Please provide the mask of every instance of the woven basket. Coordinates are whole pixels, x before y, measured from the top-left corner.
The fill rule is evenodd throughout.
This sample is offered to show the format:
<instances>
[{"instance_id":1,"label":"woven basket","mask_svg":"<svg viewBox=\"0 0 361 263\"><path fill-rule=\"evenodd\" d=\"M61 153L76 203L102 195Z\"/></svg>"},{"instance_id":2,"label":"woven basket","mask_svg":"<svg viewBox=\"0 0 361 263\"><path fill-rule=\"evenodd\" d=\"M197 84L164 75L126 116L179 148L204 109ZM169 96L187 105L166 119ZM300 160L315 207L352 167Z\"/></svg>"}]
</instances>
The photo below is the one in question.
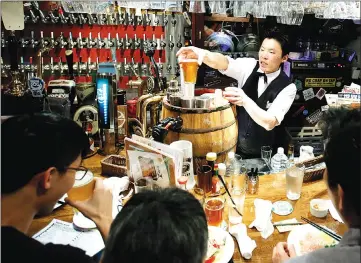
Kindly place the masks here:
<instances>
[{"instance_id":1,"label":"woven basket","mask_svg":"<svg viewBox=\"0 0 361 263\"><path fill-rule=\"evenodd\" d=\"M304 165L307 170L305 170L303 181L304 183L306 182L310 182L322 179L325 170L325 166L319 167L317 167L313 169L307 169L309 167L311 167L321 163L325 160L324 159L323 155L321 155L312 159L301 162Z\"/></svg>"},{"instance_id":2,"label":"woven basket","mask_svg":"<svg viewBox=\"0 0 361 263\"><path fill-rule=\"evenodd\" d=\"M126 159L125 157L117 155L109 155L109 156L102 160L101 163L102 171L102 175L109 176L113 176L120 177L127 176Z\"/></svg>"}]
</instances>

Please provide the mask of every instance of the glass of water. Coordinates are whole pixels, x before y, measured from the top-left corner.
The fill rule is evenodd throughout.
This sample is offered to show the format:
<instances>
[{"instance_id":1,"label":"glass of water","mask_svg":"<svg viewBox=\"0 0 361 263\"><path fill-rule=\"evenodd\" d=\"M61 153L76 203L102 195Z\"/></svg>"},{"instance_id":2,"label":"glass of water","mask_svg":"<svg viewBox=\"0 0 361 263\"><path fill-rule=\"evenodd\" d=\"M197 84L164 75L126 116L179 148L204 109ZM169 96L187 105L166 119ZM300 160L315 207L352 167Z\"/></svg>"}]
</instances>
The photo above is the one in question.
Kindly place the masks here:
<instances>
[{"instance_id":1,"label":"glass of water","mask_svg":"<svg viewBox=\"0 0 361 263\"><path fill-rule=\"evenodd\" d=\"M236 208L243 216L244 214L244 205L246 193L245 189L239 190L235 190L234 188L231 193L232 198L234 202L234 205L229 199L228 204L228 211L229 227L242 223L242 216L234 209Z\"/></svg>"},{"instance_id":2,"label":"glass of water","mask_svg":"<svg viewBox=\"0 0 361 263\"><path fill-rule=\"evenodd\" d=\"M296 164L290 167L286 170L286 186L287 198L291 200L297 200L300 198L303 180L304 175L305 167L304 165L300 163L296 163Z\"/></svg>"}]
</instances>

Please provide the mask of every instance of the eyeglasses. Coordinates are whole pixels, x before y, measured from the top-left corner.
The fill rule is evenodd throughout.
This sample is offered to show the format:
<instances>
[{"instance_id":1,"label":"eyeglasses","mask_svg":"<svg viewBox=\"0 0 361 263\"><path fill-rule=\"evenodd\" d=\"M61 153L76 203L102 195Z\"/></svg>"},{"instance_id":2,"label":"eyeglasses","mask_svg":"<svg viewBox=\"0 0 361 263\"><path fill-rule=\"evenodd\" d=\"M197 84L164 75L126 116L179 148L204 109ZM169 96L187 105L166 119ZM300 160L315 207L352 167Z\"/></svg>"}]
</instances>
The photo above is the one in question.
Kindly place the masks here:
<instances>
[{"instance_id":1,"label":"eyeglasses","mask_svg":"<svg viewBox=\"0 0 361 263\"><path fill-rule=\"evenodd\" d=\"M84 172L82 173L77 173L75 177L75 180L79 180L79 181L83 179L89 170L89 169L83 166L80 166L76 168L72 167L69 167L65 169L72 170L79 172Z\"/></svg>"}]
</instances>

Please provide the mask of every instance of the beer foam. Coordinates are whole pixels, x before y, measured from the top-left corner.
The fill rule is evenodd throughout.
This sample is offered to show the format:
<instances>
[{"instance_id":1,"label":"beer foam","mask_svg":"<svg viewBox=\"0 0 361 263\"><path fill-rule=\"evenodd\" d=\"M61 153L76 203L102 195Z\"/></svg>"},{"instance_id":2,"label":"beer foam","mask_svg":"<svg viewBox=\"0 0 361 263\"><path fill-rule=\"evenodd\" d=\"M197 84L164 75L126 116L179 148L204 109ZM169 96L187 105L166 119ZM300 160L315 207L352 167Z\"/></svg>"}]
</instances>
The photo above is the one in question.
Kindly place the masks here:
<instances>
[{"instance_id":1,"label":"beer foam","mask_svg":"<svg viewBox=\"0 0 361 263\"><path fill-rule=\"evenodd\" d=\"M198 64L198 60L196 59L184 59L182 58L178 60L180 64L181 63L186 63L193 62L194 64L194 62Z\"/></svg>"},{"instance_id":2,"label":"beer foam","mask_svg":"<svg viewBox=\"0 0 361 263\"><path fill-rule=\"evenodd\" d=\"M80 187L89 183L93 180L94 177L92 172L88 170L86 174L82 180L75 180L73 188L74 187ZM84 175L84 171L77 171L75 175L75 178L80 178Z\"/></svg>"}]
</instances>

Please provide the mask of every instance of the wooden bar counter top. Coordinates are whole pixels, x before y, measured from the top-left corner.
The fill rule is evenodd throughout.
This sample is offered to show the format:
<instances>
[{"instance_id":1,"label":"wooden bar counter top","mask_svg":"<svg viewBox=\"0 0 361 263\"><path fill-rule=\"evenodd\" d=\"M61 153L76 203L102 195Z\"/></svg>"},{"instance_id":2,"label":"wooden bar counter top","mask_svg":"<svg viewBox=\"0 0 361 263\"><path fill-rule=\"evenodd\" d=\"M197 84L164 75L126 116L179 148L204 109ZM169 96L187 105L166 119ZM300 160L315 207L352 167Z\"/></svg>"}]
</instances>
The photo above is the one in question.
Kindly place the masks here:
<instances>
[{"instance_id":1,"label":"wooden bar counter top","mask_svg":"<svg viewBox=\"0 0 361 263\"><path fill-rule=\"evenodd\" d=\"M289 201L292 205L294 210L290 215L284 216L280 216L272 213L272 222L275 222L287 219L295 218L301 222L301 216L305 217L315 222L323 225L333 230L339 235L343 235L347 228L345 224L340 223L332 218L329 212L325 218L317 218L311 215L309 206L311 200L317 198L328 199L326 184L321 180L303 184L301 196L299 200L295 201L288 200L286 196L286 181L284 173L260 176L258 193L255 195L246 194L244 210L243 222L247 227L247 232L251 239L255 240L257 245L250 260L246 260L241 256L236 241L235 244L235 250L233 258L234 263L243 262L263 262L261 263L271 262L272 252L275 245L279 242L287 242L289 232L281 233L275 228L274 233L267 239L263 239L260 234L255 228L251 229L248 228L249 224L254 220L255 215L254 200L257 198L268 200L272 202L279 201ZM46 226L54 218L72 223L73 210L70 206L66 204L54 211L48 216L35 219L31 225L28 234L31 236ZM96 155L83 161L83 165L91 170L95 176L101 176L101 166L100 162L105 156ZM225 220L228 221L227 214L228 208L225 206Z\"/></svg>"}]
</instances>

